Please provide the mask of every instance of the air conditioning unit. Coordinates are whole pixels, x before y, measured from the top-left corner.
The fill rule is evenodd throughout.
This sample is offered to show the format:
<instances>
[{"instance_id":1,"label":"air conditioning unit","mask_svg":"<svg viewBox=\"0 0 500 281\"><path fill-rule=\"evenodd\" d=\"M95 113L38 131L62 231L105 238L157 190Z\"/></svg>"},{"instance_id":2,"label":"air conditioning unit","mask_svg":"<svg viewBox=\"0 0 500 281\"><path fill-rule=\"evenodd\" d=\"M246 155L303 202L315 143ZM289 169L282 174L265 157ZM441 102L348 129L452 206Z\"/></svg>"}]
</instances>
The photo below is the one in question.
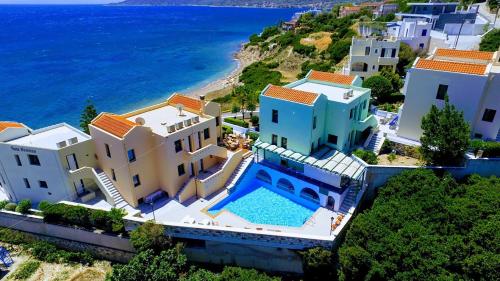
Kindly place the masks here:
<instances>
[{"instance_id":1,"label":"air conditioning unit","mask_svg":"<svg viewBox=\"0 0 500 281\"><path fill-rule=\"evenodd\" d=\"M192 122L191 119L186 119L188 120L184 120L184 126L189 127L187 126L191 126L192 123L190 122Z\"/></svg>"},{"instance_id":2,"label":"air conditioning unit","mask_svg":"<svg viewBox=\"0 0 500 281\"><path fill-rule=\"evenodd\" d=\"M199 116L196 116L192 118L192 121L194 124L199 123L200 119L199 121Z\"/></svg>"},{"instance_id":3,"label":"air conditioning unit","mask_svg":"<svg viewBox=\"0 0 500 281\"><path fill-rule=\"evenodd\" d=\"M348 96L351 97L353 97L354 93L353 95L353 89L350 89L348 92Z\"/></svg>"},{"instance_id":4,"label":"air conditioning unit","mask_svg":"<svg viewBox=\"0 0 500 281\"><path fill-rule=\"evenodd\" d=\"M344 92L343 97L343 99L349 99L349 92Z\"/></svg>"},{"instance_id":5,"label":"air conditioning unit","mask_svg":"<svg viewBox=\"0 0 500 281\"><path fill-rule=\"evenodd\" d=\"M167 129L168 133L172 133L176 131L176 129L175 125L171 125L167 127Z\"/></svg>"},{"instance_id":6,"label":"air conditioning unit","mask_svg":"<svg viewBox=\"0 0 500 281\"><path fill-rule=\"evenodd\" d=\"M184 127L183 122L177 122L179 123L175 123L177 124L175 125L177 130L179 130L183 128Z\"/></svg>"},{"instance_id":7,"label":"air conditioning unit","mask_svg":"<svg viewBox=\"0 0 500 281\"><path fill-rule=\"evenodd\" d=\"M56 144L57 148L63 148L67 146L67 145L66 141L63 141L59 142Z\"/></svg>"},{"instance_id":8,"label":"air conditioning unit","mask_svg":"<svg viewBox=\"0 0 500 281\"><path fill-rule=\"evenodd\" d=\"M72 145L78 143L78 138L76 137L72 137L74 138L68 139L69 146L70 145Z\"/></svg>"}]
</instances>

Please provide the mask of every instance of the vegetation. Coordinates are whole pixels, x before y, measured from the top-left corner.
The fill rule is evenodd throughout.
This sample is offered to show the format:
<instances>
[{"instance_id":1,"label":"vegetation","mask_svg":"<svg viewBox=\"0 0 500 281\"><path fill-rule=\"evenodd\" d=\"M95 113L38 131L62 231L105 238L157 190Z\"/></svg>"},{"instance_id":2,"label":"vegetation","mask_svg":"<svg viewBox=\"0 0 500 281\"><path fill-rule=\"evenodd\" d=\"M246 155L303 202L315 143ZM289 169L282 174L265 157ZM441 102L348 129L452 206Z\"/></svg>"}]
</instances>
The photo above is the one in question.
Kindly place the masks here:
<instances>
[{"instance_id":1,"label":"vegetation","mask_svg":"<svg viewBox=\"0 0 500 281\"><path fill-rule=\"evenodd\" d=\"M4 209L9 202L8 200L4 200L0 201L0 210Z\"/></svg>"},{"instance_id":2,"label":"vegetation","mask_svg":"<svg viewBox=\"0 0 500 281\"><path fill-rule=\"evenodd\" d=\"M500 29L494 29L487 34L483 37L480 43L480 50L483 51L489 51L493 52L498 50L500 46Z\"/></svg>"},{"instance_id":3,"label":"vegetation","mask_svg":"<svg viewBox=\"0 0 500 281\"><path fill-rule=\"evenodd\" d=\"M372 91L372 97L378 101L379 102L381 102L387 100L391 95L393 91L392 82L383 76L379 75L374 75L364 80L362 86L366 88L370 88Z\"/></svg>"},{"instance_id":4,"label":"vegetation","mask_svg":"<svg viewBox=\"0 0 500 281\"><path fill-rule=\"evenodd\" d=\"M332 251L329 251L322 248L317 247L300 252L302 259L304 267L304 274L307 280L336 280L337 275L334 258Z\"/></svg>"},{"instance_id":5,"label":"vegetation","mask_svg":"<svg viewBox=\"0 0 500 281\"><path fill-rule=\"evenodd\" d=\"M463 112L460 112L446 100L445 105L443 109L439 109L433 104L429 113L423 117L421 126L423 133L420 139L422 156L427 165L446 166L458 165L462 163L465 152L468 150L470 142L470 129L468 124L464 119Z\"/></svg>"},{"instance_id":6,"label":"vegetation","mask_svg":"<svg viewBox=\"0 0 500 281\"><path fill-rule=\"evenodd\" d=\"M412 171L408 171L390 179L386 185L382 188L371 209L357 216L348 230L344 243L339 250L340 264L340 280L496 280L500 269L500 245L499 241L500 219L498 212L500 205L500 179L494 177L486 178L471 176L461 184L448 175L439 177L430 170L417 169Z\"/></svg>"},{"instance_id":7,"label":"vegetation","mask_svg":"<svg viewBox=\"0 0 500 281\"><path fill-rule=\"evenodd\" d=\"M252 116L250 122L251 120L252 125L254 126L258 126L259 124L259 117L257 116Z\"/></svg>"},{"instance_id":8,"label":"vegetation","mask_svg":"<svg viewBox=\"0 0 500 281\"><path fill-rule=\"evenodd\" d=\"M15 210L17 212L22 213L20 214L25 214L29 213L30 208L31 210L32 205L31 200L27 199L24 199L19 202Z\"/></svg>"},{"instance_id":9,"label":"vegetation","mask_svg":"<svg viewBox=\"0 0 500 281\"><path fill-rule=\"evenodd\" d=\"M377 156L376 154L371 151L369 151L361 149L358 149L354 151L353 154L361 159L367 163L372 165L376 165L378 163Z\"/></svg>"},{"instance_id":10,"label":"vegetation","mask_svg":"<svg viewBox=\"0 0 500 281\"><path fill-rule=\"evenodd\" d=\"M15 210L16 212L17 204L13 203L12 203L7 203L4 208L5 210L14 212Z\"/></svg>"},{"instance_id":11,"label":"vegetation","mask_svg":"<svg viewBox=\"0 0 500 281\"><path fill-rule=\"evenodd\" d=\"M490 141L485 141L478 139L476 139L471 141L470 149L476 154L477 154L479 150L483 150L482 157L489 158L487 157L494 158L500 157L500 142Z\"/></svg>"},{"instance_id":12,"label":"vegetation","mask_svg":"<svg viewBox=\"0 0 500 281\"><path fill-rule=\"evenodd\" d=\"M256 141L259 137L259 133L253 132L248 132L247 135L251 140Z\"/></svg>"},{"instance_id":13,"label":"vegetation","mask_svg":"<svg viewBox=\"0 0 500 281\"><path fill-rule=\"evenodd\" d=\"M397 64L396 67L396 73L400 75L401 76L405 76L407 71L411 66L415 60L417 56L417 55L410 46L404 43L401 43L400 45L399 56L398 54L399 59Z\"/></svg>"},{"instance_id":14,"label":"vegetation","mask_svg":"<svg viewBox=\"0 0 500 281\"><path fill-rule=\"evenodd\" d=\"M224 122L228 123L242 127L247 128L249 127L249 124L243 120L242 119L238 119L229 117L225 118L224 117Z\"/></svg>"},{"instance_id":15,"label":"vegetation","mask_svg":"<svg viewBox=\"0 0 500 281\"><path fill-rule=\"evenodd\" d=\"M157 224L151 221L148 221L134 230L130 234L130 240L132 245L138 252L142 252L147 250L151 250L155 253L159 253L164 250L172 247L172 241L165 234L165 229L163 225Z\"/></svg>"},{"instance_id":16,"label":"vegetation","mask_svg":"<svg viewBox=\"0 0 500 281\"><path fill-rule=\"evenodd\" d=\"M233 128L229 126L225 125L222 125L222 132L224 136L228 134L232 134L233 132Z\"/></svg>"},{"instance_id":17,"label":"vegetation","mask_svg":"<svg viewBox=\"0 0 500 281\"><path fill-rule=\"evenodd\" d=\"M16 270L11 277L11 279L18 280L26 280L30 278L38 269L40 266L40 261L34 260L28 260L19 266Z\"/></svg>"},{"instance_id":18,"label":"vegetation","mask_svg":"<svg viewBox=\"0 0 500 281\"><path fill-rule=\"evenodd\" d=\"M80 120L80 126L83 131L88 134L91 132L89 132L89 128L88 126L95 117L97 117L97 111L92 101L87 99L87 103L81 115Z\"/></svg>"}]
</instances>

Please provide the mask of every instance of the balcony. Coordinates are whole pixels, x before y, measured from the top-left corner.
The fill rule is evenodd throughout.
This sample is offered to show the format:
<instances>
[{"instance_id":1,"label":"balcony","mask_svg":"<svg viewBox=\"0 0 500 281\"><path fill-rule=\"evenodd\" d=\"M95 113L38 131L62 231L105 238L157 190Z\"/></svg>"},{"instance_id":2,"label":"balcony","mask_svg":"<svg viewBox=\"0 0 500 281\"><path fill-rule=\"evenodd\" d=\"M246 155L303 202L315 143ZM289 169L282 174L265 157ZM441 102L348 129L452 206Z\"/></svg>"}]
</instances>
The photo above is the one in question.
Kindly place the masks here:
<instances>
[{"instance_id":1,"label":"balcony","mask_svg":"<svg viewBox=\"0 0 500 281\"><path fill-rule=\"evenodd\" d=\"M366 128L371 127L377 127L377 120L375 116L373 115L369 115L368 117L363 120L356 121L354 124L355 129L359 131L364 131Z\"/></svg>"},{"instance_id":2,"label":"balcony","mask_svg":"<svg viewBox=\"0 0 500 281\"><path fill-rule=\"evenodd\" d=\"M215 156L221 158L226 158L227 156L227 150L224 148L213 144L209 144L209 145L203 147L195 151L191 152L185 150L184 152L184 156L187 161L195 162L210 156Z\"/></svg>"}]
</instances>

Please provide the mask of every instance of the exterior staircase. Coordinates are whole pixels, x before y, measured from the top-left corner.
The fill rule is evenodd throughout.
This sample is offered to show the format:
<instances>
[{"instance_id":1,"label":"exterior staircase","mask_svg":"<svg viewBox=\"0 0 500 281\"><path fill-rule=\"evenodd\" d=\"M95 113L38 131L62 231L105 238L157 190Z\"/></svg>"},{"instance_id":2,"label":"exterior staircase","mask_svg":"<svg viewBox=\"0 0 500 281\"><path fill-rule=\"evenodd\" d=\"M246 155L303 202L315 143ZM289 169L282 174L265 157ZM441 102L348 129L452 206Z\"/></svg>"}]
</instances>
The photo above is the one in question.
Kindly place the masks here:
<instances>
[{"instance_id":1,"label":"exterior staircase","mask_svg":"<svg viewBox=\"0 0 500 281\"><path fill-rule=\"evenodd\" d=\"M180 196L184 191L186 188L191 182L191 181L195 180L195 177L190 177L188 181L187 180L179 190L175 196L175 200L180 201Z\"/></svg>"},{"instance_id":2,"label":"exterior staircase","mask_svg":"<svg viewBox=\"0 0 500 281\"><path fill-rule=\"evenodd\" d=\"M367 144L365 148L368 150L373 152L378 155L383 144L385 140L384 133L380 131L373 133L368 144Z\"/></svg>"},{"instance_id":3,"label":"exterior staircase","mask_svg":"<svg viewBox=\"0 0 500 281\"><path fill-rule=\"evenodd\" d=\"M253 161L253 156L249 156L251 157L244 158L235 169L231 175L226 182L225 187L225 188L230 190L237 182L240 177Z\"/></svg>"},{"instance_id":4,"label":"exterior staircase","mask_svg":"<svg viewBox=\"0 0 500 281\"><path fill-rule=\"evenodd\" d=\"M341 205L339 209L339 212L345 214L347 214L349 211L351 207L355 207L356 199L356 197L359 191L359 186L352 186L348 189L347 193L348 192Z\"/></svg>"},{"instance_id":5,"label":"exterior staircase","mask_svg":"<svg viewBox=\"0 0 500 281\"><path fill-rule=\"evenodd\" d=\"M125 208L129 206L128 204L123 198L112 182L108 177L102 170L98 169L96 169L97 177L98 179L102 184L106 190L111 196L113 199L115 204L115 208L119 208L120 209Z\"/></svg>"}]
</instances>

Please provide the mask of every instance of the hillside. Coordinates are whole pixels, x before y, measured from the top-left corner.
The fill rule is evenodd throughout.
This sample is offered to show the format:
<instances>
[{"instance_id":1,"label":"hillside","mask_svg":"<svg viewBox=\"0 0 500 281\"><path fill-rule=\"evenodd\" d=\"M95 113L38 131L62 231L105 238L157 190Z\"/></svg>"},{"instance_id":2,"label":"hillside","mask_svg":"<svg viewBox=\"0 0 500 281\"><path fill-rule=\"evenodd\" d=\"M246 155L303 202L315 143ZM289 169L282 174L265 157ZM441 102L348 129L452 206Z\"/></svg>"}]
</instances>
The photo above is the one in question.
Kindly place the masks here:
<instances>
[{"instance_id":1,"label":"hillside","mask_svg":"<svg viewBox=\"0 0 500 281\"><path fill-rule=\"evenodd\" d=\"M343 2L340 0L292 0L287 1L277 0L126 0L112 5L145 5L168 6L196 5L205 6L222 6L255 7L270 7L274 8L301 7L329 8L338 3Z\"/></svg>"}]
</instances>

